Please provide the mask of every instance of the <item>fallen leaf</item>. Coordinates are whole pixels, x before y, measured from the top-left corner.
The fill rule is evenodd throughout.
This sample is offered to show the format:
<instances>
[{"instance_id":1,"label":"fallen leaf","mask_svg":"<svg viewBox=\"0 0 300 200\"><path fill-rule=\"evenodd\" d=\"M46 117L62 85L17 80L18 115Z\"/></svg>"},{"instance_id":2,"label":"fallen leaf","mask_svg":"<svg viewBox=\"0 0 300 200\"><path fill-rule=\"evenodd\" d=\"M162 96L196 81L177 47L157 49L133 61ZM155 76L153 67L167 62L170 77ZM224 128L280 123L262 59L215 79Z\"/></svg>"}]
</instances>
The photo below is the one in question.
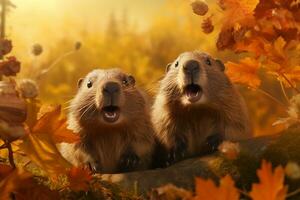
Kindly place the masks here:
<instances>
[{"instance_id":1,"label":"fallen leaf","mask_svg":"<svg viewBox=\"0 0 300 200\"><path fill-rule=\"evenodd\" d=\"M286 199L287 189L287 188L284 184L284 169L280 166L276 167L274 171L272 169L272 165L264 160L263 160L262 164L261 169L258 170L257 173L259 179L259 183L254 184L253 183L251 192L249 193L250 197L254 200L282 200Z\"/></svg>"},{"instance_id":2,"label":"fallen leaf","mask_svg":"<svg viewBox=\"0 0 300 200\"><path fill-rule=\"evenodd\" d=\"M196 178L196 194L194 198L192 199L197 200L209 199L212 200L238 200L240 195L238 189L235 187L234 182L230 176L226 175L225 177L221 178L219 187L215 185L215 184L211 179L205 180L201 178Z\"/></svg>"},{"instance_id":3,"label":"fallen leaf","mask_svg":"<svg viewBox=\"0 0 300 200\"><path fill-rule=\"evenodd\" d=\"M34 179L32 174L28 172L21 168L17 168L8 173L10 174L0 181L0 199L8 199L29 200L27 199L36 200L43 199L48 200L55 199L59 199L59 194L57 191L53 191L46 187L46 186L36 183L38 182Z\"/></svg>"},{"instance_id":4,"label":"fallen leaf","mask_svg":"<svg viewBox=\"0 0 300 200\"><path fill-rule=\"evenodd\" d=\"M51 175L54 179L57 175L66 173L66 170L72 166L69 162L64 159L58 150L50 135L48 134L32 134L32 133L27 135L27 136L23 138L23 142L19 145L21 150L25 152L28 157L36 164L44 170L50 175Z\"/></svg>"},{"instance_id":5,"label":"fallen leaf","mask_svg":"<svg viewBox=\"0 0 300 200\"><path fill-rule=\"evenodd\" d=\"M13 169L10 165L0 164L0 181L9 175L13 170Z\"/></svg>"},{"instance_id":6,"label":"fallen leaf","mask_svg":"<svg viewBox=\"0 0 300 200\"><path fill-rule=\"evenodd\" d=\"M82 168L78 167L72 167L68 172L67 174L69 182L69 188L74 191L87 191L88 189L88 184L92 179L91 172L87 169Z\"/></svg>"},{"instance_id":7,"label":"fallen leaf","mask_svg":"<svg viewBox=\"0 0 300 200\"><path fill-rule=\"evenodd\" d=\"M261 81L259 77L258 76L258 70L260 66L260 62L250 57L246 57L239 61L239 63L228 62L225 64L227 69L226 73L232 81L232 82L237 83L245 84L253 88L256 88L260 86Z\"/></svg>"}]
</instances>

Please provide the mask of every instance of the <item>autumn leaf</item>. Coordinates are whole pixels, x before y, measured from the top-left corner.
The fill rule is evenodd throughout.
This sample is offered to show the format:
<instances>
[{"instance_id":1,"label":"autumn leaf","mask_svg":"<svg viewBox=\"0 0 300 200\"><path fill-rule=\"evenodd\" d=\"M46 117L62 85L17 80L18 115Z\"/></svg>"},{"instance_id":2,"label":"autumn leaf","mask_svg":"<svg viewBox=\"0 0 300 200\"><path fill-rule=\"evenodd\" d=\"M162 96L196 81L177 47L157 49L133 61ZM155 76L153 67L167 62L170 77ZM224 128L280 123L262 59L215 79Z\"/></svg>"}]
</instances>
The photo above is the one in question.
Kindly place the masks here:
<instances>
[{"instance_id":1,"label":"autumn leaf","mask_svg":"<svg viewBox=\"0 0 300 200\"><path fill-rule=\"evenodd\" d=\"M196 194L194 198L192 199L197 200L209 199L212 200L238 200L240 195L238 189L235 187L234 182L230 176L228 175L227 175L221 179L219 187L217 187L213 181L211 179L205 180L201 178L196 178Z\"/></svg>"},{"instance_id":2,"label":"autumn leaf","mask_svg":"<svg viewBox=\"0 0 300 200\"><path fill-rule=\"evenodd\" d=\"M51 135L55 143L65 142L68 143L73 143L78 141L79 140L79 136L72 132L71 130L67 129L67 125L66 120L65 118L61 118L61 107L59 106L53 106L48 108L49 110L42 115L36 123L30 130L31 134L46 134Z\"/></svg>"},{"instance_id":3,"label":"autumn leaf","mask_svg":"<svg viewBox=\"0 0 300 200\"><path fill-rule=\"evenodd\" d=\"M68 171L67 175L69 182L69 188L73 190L74 191L87 191L88 189L88 184L92 179L91 173L89 170L82 168L77 167L73 167Z\"/></svg>"},{"instance_id":4,"label":"autumn leaf","mask_svg":"<svg viewBox=\"0 0 300 200\"><path fill-rule=\"evenodd\" d=\"M62 157L51 137L51 135L45 134L29 134L23 139L23 143L20 144L20 149L25 152L30 159L36 164L44 170L50 175L54 178L59 174L63 174L66 173L66 170L71 167L71 164Z\"/></svg>"},{"instance_id":5,"label":"autumn leaf","mask_svg":"<svg viewBox=\"0 0 300 200\"><path fill-rule=\"evenodd\" d=\"M280 166L276 167L274 171L272 171L272 165L264 160L263 160L261 168L257 172L257 174L260 182L252 185L252 189L250 193L250 197L254 200L284 200L286 197L287 192L287 188L284 184L284 169Z\"/></svg>"},{"instance_id":6,"label":"autumn leaf","mask_svg":"<svg viewBox=\"0 0 300 200\"><path fill-rule=\"evenodd\" d=\"M258 57L262 55L266 55L265 45L266 46L267 44L268 46L267 41L260 37L254 37L256 38L251 38L240 41L235 43L235 44L234 48L235 52L239 53L244 52L249 52L254 53L256 57Z\"/></svg>"},{"instance_id":7,"label":"autumn leaf","mask_svg":"<svg viewBox=\"0 0 300 200\"><path fill-rule=\"evenodd\" d=\"M41 107L41 103L40 100L33 98L29 98L31 99L26 99L27 115L27 117L25 123L31 130L37 122L38 118L38 113Z\"/></svg>"},{"instance_id":8,"label":"autumn leaf","mask_svg":"<svg viewBox=\"0 0 300 200\"><path fill-rule=\"evenodd\" d=\"M55 199L59 199L59 194L57 191L53 191L48 188L44 185L38 184L36 180L34 180L33 175L30 173L21 168L18 168L11 171L10 172L5 178L0 181L0 199L10 199L27 200L29 199L34 200L43 199L48 200ZM13 199L12 197L13 194Z\"/></svg>"},{"instance_id":9,"label":"autumn leaf","mask_svg":"<svg viewBox=\"0 0 300 200\"><path fill-rule=\"evenodd\" d=\"M259 0L220 0L220 4L221 4L224 9L225 7L223 22L223 28L233 27L235 24L239 24L242 26L249 26L254 24L254 18L253 13L254 15L254 10L259 2Z\"/></svg>"},{"instance_id":10,"label":"autumn leaf","mask_svg":"<svg viewBox=\"0 0 300 200\"><path fill-rule=\"evenodd\" d=\"M67 129L66 119L60 117L61 115L61 110L60 106L49 106L40 109L40 113L36 116L38 119L33 127L27 129L28 134L23 138L23 142L20 146L20 149L25 152L30 159L41 168L55 179L56 175L66 173L66 170L71 167L70 163L64 159L57 148L56 143L59 142L67 142L69 143L78 141L79 137L71 131Z\"/></svg>"},{"instance_id":11,"label":"autumn leaf","mask_svg":"<svg viewBox=\"0 0 300 200\"><path fill-rule=\"evenodd\" d=\"M0 164L0 181L10 174L13 170L13 169L10 165Z\"/></svg>"},{"instance_id":12,"label":"autumn leaf","mask_svg":"<svg viewBox=\"0 0 300 200\"><path fill-rule=\"evenodd\" d=\"M248 57L247 57L243 59L238 63L228 62L225 64L227 69L226 73L232 81L232 82L237 83L245 84L253 88L256 88L260 86L261 81L257 74L260 66L260 63L256 60L252 58Z\"/></svg>"}]
</instances>

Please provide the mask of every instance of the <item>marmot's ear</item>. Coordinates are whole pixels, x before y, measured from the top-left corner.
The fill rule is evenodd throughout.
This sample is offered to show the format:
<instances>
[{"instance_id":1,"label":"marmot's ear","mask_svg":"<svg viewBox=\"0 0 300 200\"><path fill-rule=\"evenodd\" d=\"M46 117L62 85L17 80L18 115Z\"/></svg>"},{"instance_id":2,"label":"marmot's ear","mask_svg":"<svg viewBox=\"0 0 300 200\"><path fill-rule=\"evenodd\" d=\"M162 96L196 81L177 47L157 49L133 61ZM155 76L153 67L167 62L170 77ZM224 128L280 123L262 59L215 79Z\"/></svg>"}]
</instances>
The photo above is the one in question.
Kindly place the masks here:
<instances>
[{"instance_id":1,"label":"marmot's ear","mask_svg":"<svg viewBox=\"0 0 300 200\"><path fill-rule=\"evenodd\" d=\"M168 63L166 67L166 72L168 72L172 64L173 63Z\"/></svg>"},{"instance_id":2,"label":"marmot's ear","mask_svg":"<svg viewBox=\"0 0 300 200\"><path fill-rule=\"evenodd\" d=\"M82 78L79 79L77 84L78 88L80 88L84 79Z\"/></svg>"},{"instance_id":3,"label":"marmot's ear","mask_svg":"<svg viewBox=\"0 0 300 200\"><path fill-rule=\"evenodd\" d=\"M216 61L218 65L218 66L222 72L223 71L225 70L225 66L221 60L217 59L216 60Z\"/></svg>"}]
</instances>

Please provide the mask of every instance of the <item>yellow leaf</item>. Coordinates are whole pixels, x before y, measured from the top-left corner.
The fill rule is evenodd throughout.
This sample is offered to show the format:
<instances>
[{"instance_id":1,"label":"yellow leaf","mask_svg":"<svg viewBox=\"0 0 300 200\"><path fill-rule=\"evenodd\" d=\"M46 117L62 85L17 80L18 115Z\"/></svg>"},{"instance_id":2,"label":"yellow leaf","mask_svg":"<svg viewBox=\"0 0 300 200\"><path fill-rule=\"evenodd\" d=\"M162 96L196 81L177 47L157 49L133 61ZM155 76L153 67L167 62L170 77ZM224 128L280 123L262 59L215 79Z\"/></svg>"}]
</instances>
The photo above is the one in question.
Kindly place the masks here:
<instances>
[{"instance_id":1,"label":"yellow leaf","mask_svg":"<svg viewBox=\"0 0 300 200\"><path fill-rule=\"evenodd\" d=\"M234 182L230 176L228 175L227 175L221 179L219 187L216 186L213 181L209 179L205 180L201 178L197 178L196 181L196 195L193 200L201 200L205 199L216 200L238 200L240 195L238 189L235 187Z\"/></svg>"},{"instance_id":2,"label":"yellow leaf","mask_svg":"<svg viewBox=\"0 0 300 200\"><path fill-rule=\"evenodd\" d=\"M226 72L229 77L232 81L232 82L237 83L245 84L253 88L256 88L260 86L261 81L258 76L258 70L260 66L260 63L256 60L249 57L247 57L243 59L238 63L228 62L226 64L227 71Z\"/></svg>"},{"instance_id":3,"label":"yellow leaf","mask_svg":"<svg viewBox=\"0 0 300 200\"><path fill-rule=\"evenodd\" d=\"M250 197L254 200L284 200L286 197L287 192L287 188L284 184L284 169L280 166L276 167L274 171L273 172L271 163L269 163L263 160L261 168L257 172L257 174L260 182L252 185L252 189L250 193Z\"/></svg>"},{"instance_id":4,"label":"yellow leaf","mask_svg":"<svg viewBox=\"0 0 300 200\"><path fill-rule=\"evenodd\" d=\"M27 117L25 122L28 127L31 128L36 124L37 120L37 116L41 106L41 104L39 100L34 98L35 99L31 98L30 99L26 99L27 111Z\"/></svg>"},{"instance_id":5,"label":"yellow leaf","mask_svg":"<svg viewBox=\"0 0 300 200\"><path fill-rule=\"evenodd\" d=\"M53 175L62 174L66 172L67 168L71 168L71 164L63 158L58 150L51 137L51 135L45 134L29 134L23 139L23 143L19 145L22 151L23 150L31 160L43 169L49 174Z\"/></svg>"}]
</instances>

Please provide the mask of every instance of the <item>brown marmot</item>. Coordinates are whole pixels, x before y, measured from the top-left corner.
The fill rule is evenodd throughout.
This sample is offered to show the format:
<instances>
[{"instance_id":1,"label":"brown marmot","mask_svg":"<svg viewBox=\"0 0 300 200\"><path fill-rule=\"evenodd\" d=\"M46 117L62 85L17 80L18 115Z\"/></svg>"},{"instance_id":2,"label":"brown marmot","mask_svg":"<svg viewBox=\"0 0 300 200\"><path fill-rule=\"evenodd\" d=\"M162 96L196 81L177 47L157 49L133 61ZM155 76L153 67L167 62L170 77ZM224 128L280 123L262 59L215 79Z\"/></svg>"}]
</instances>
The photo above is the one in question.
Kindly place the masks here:
<instances>
[{"instance_id":1,"label":"brown marmot","mask_svg":"<svg viewBox=\"0 0 300 200\"><path fill-rule=\"evenodd\" d=\"M79 143L75 144L61 144L60 149L63 156L76 166L89 165L93 171L105 173L113 173L144 169L149 167L154 146L154 133L150 117L150 109L145 94L135 86L135 80L133 76L125 74L120 69L100 70L91 71L84 79L80 79L78 83L79 89L75 97L71 102L68 120L69 128L80 135L81 139Z\"/></svg>"},{"instance_id":2,"label":"brown marmot","mask_svg":"<svg viewBox=\"0 0 300 200\"><path fill-rule=\"evenodd\" d=\"M225 67L221 61L213 58L207 54L196 51L194 52L186 52L182 54L172 63L167 66L166 74L160 83L160 87L153 106L152 115L152 120L158 139L167 152L164 155L160 150L157 154L156 161L164 162L168 165L185 157L190 157L215 150L224 139L234 141L243 139L251 136L251 130L247 111L245 103L241 96L224 72Z\"/></svg>"}]
</instances>

